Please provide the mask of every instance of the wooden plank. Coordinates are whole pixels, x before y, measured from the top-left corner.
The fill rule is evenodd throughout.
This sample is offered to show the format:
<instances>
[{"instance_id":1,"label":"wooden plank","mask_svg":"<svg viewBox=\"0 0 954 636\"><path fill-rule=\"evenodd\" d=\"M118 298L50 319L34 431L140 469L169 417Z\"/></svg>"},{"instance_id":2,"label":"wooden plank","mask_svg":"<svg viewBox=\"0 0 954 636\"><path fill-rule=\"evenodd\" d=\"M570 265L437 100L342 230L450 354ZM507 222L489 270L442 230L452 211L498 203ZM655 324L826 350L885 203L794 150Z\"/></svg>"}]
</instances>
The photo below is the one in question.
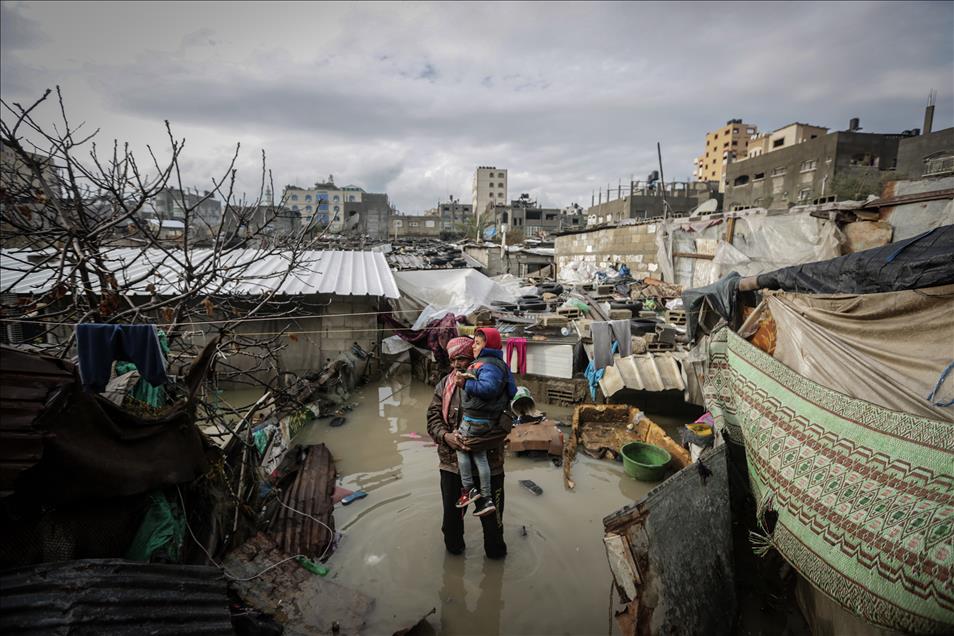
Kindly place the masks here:
<instances>
[{"instance_id":1,"label":"wooden plank","mask_svg":"<svg viewBox=\"0 0 954 636\"><path fill-rule=\"evenodd\" d=\"M678 252L674 252L673 255L674 258L682 257L683 258L690 258L710 260L714 259L714 255L706 254L688 253Z\"/></svg>"}]
</instances>

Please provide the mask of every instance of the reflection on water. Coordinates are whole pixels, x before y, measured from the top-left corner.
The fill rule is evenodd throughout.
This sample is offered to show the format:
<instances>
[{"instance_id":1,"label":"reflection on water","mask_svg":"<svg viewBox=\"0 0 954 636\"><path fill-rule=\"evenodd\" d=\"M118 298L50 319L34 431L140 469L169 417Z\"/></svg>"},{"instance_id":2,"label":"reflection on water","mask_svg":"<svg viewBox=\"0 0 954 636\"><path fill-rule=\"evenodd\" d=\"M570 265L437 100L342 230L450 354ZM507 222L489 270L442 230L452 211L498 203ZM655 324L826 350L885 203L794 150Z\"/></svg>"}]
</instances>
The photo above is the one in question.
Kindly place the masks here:
<instances>
[{"instance_id":1,"label":"reflection on water","mask_svg":"<svg viewBox=\"0 0 954 636\"><path fill-rule=\"evenodd\" d=\"M461 557L445 554L441 532L441 506L437 452L426 432L425 412L434 388L412 381L407 373L359 389L344 426L331 429L328 419L316 420L299 435L300 443L326 443L335 458L340 482L345 488L366 490L369 496L346 507L339 505L335 512L336 526L345 533L339 549L328 562L335 581L376 598L366 632L370 634L388 634L414 623L434 607L438 612L427 620L442 635L493 634L606 634L610 628L608 611L611 578L602 543L602 517L644 496L652 486L625 477L621 464L579 456L572 470L577 489L567 492L562 483L562 470L546 460L507 455L506 464L505 538L510 552L505 561L490 561L483 556L480 522L468 512L465 527L466 551ZM520 479L532 479L545 491L538 497L517 484ZM569 423L569 409L546 408L551 416Z\"/></svg>"}]
</instances>

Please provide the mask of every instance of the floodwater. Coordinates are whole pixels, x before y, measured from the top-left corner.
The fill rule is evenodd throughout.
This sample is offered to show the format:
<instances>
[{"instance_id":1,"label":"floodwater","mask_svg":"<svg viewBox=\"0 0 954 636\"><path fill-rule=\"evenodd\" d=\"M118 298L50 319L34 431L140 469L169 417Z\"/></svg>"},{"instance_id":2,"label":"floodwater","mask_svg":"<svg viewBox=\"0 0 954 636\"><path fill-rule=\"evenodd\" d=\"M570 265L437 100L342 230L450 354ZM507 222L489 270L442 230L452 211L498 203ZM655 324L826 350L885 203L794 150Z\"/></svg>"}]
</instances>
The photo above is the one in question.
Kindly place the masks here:
<instances>
[{"instance_id":1,"label":"floodwater","mask_svg":"<svg viewBox=\"0 0 954 636\"><path fill-rule=\"evenodd\" d=\"M367 491L369 497L335 509L336 528L344 534L338 549L328 562L334 581L375 598L375 606L365 629L367 634L388 634L413 624L434 607L436 613L427 619L437 633L448 636L474 634L559 634L580 635L618 633L610 614L611 576L602 543L603 517L643 497L652 486L627 478L620 464L579 455L573 466L574 491L564 489L561 470L547 460L506 455L504 532L509 554L503 562L484 558L480 522L468 512L465 524L466 552L462 556L447 555L442 542L438 460L436 449L427 435L425 413L434 390L402 373L364 387L354 396L357 404L342 427L330 428L328 419L316 420L300 434L297 443L325 443L335 457L340 486ZM569 423L569 410L541 405L550 416ZM533 480L545 491L539 497L518 485L523 478Z\"/></svg>"}]
</instances>

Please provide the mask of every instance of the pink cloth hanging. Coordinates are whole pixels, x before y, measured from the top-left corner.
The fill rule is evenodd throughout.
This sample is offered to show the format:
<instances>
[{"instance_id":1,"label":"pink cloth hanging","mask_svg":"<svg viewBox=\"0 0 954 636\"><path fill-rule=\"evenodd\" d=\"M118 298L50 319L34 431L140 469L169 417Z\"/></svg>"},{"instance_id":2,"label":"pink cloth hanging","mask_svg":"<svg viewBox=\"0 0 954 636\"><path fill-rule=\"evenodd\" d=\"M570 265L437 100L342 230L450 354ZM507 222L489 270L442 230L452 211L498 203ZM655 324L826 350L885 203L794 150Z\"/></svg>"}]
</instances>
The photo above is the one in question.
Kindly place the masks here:
<instances>
[{"instance_id":1,"label":"pink cloth hanging","mask_svg":"<svg viewBox=\"0 0 954 636\"><path fill-rule=\"evenodd\" d=\"M527 338L509 338L506 343L506 361L509 368L511 365L512 352L516 351L517 355L517 371L521 376L527 373Z\"/></svg>"}]
</instances>

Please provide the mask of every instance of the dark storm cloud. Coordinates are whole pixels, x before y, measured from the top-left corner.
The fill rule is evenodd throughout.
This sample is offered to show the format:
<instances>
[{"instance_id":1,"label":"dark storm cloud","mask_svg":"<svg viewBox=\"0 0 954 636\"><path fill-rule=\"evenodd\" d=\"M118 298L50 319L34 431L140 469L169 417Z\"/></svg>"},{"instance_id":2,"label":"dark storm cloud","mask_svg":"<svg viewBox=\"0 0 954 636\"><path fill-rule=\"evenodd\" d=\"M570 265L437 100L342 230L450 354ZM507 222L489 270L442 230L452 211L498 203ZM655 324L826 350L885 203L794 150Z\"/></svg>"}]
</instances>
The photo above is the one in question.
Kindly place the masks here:
<instances>
[{"instance_id":1,"label":"dark storm cloud","mask_svg":"<svg viewBox=\"0 0 954 636\"><path fill-rule=\"evenodd\" d=\"M155 124L165 119L188 129L192 153L219 151L231 140L248 139L267 145L278 180L311 179L333 172L338 180L387 190L403 209L415 211L450 193L469 198L470 175L476 165L494 164L510 168L512 194L528 191L555 205L589 201L591 190L631 176L642 178L656 165L655 141L662 141L667 178L686 179L706 132L737 116L767 131L798 120L843 129L850 117L859 116L866 131L891 132L918 126L928 89L939 89L936 128L954 124L954 7L951 3L487 4L210 5L191 4L173 20L154 5L96 15L96 8L43 13L38 4L27 18L45 30L23 36L46 55L30 56L35 69L23 73L22 61L2 62L17 79L3 82L4 95L41 89L32 79L67 75L84 103L86 120L115 119L118 135L136 135L134 122ZM49 38L68 23L97 32L85 47ZM163 35L121 44L144 21ZM200 156L193 165L199 173L205 165Z\"/></svg>"}]
</instances>

